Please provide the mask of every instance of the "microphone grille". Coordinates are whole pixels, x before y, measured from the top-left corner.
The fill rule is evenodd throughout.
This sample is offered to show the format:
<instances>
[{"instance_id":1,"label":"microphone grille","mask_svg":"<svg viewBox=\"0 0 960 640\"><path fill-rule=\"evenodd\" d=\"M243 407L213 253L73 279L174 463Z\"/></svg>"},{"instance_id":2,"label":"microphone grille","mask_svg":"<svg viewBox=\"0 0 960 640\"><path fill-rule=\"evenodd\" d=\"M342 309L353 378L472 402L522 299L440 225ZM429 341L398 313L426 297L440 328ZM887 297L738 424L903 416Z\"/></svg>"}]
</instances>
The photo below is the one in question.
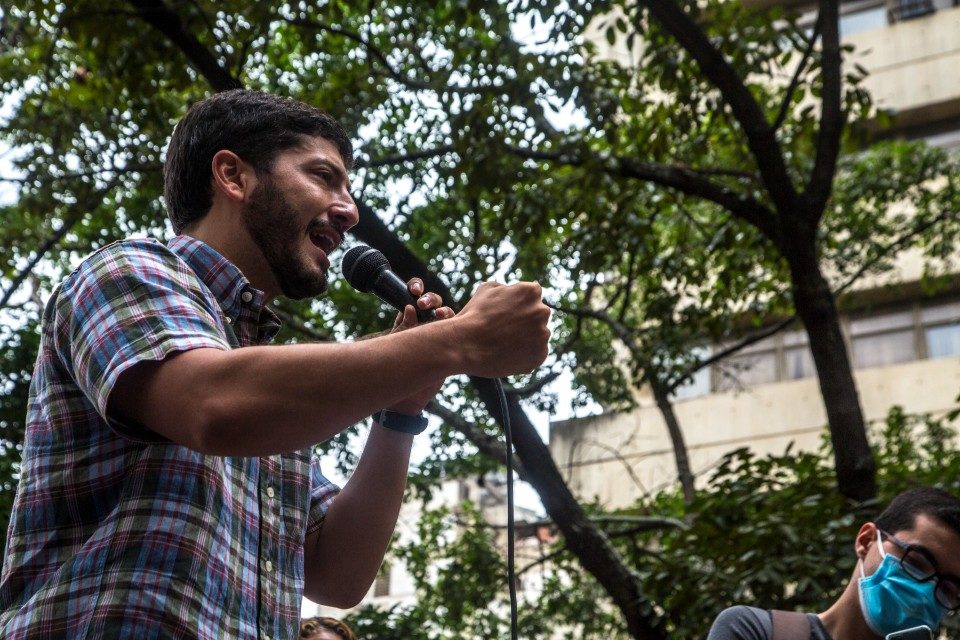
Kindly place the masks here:
<instances>
[{"instance_id":1,"label":"microphone grille","mask_svg":"<svg viewBox=\"0 0 960 640\"><path fill-rule=\"evenodd\" d=\"M389 269L389 262L381 252L364 244L360 244L349 249L343 256L341 263L341 270L348 283L357 290L363 292L369 292L378 275L385 269Z\"/></svg>"}]
</instances>

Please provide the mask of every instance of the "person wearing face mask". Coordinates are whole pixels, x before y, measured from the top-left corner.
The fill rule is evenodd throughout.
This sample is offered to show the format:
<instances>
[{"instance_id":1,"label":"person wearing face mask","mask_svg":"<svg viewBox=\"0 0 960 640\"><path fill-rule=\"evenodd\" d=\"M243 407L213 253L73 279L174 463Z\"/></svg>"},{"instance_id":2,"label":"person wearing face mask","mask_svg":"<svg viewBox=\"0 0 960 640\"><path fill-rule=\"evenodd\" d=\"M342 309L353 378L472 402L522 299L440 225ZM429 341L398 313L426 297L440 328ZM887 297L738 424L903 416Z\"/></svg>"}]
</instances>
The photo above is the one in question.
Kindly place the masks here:
<instances>
[{"instance_id":1,"label":"person wearing face mask","mask_svg":"<svg viewBox=\"0 0 960 640\"><path fill-rule=\"evenodd\" d=\"M746 606L737 606L726 609L715 619L707 640L875 640L908 629L924 626L936 632L945 616L960 606L960 498L940 489L924 487L906 491L896 496L875 522L862 524L854 542L857 563L850 581L841 595L826 611L820 614L772 611Z\"/></svg>"}]
</instances>

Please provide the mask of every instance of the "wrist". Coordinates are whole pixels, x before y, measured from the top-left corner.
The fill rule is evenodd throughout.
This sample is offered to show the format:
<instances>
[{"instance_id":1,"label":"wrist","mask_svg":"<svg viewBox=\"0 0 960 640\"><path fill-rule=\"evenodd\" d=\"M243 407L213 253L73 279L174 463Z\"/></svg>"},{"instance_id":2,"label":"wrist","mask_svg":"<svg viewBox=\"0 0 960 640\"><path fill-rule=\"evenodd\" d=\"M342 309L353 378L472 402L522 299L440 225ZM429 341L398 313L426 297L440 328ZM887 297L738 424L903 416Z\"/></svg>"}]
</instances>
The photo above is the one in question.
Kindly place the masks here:
<instances>
[{"instance_id":1,"label":"wrist","mask_svg":"<svg viewBox=\"0 0 960 640\"><path fill-rule=\"evenodd\" d=\"M428 423L427 417L421 412L415 415L411 415L386 409L377 412L372 415L374 424L376 424L387 429L413 435L418 435L424 431Z\"/></svg>"},{"instance_id":2,"label":"wrist","mask_svg":"<svg viewBox=\"0 0 960 640\"><path fill-rule=\"evenodd\" d=\"M470 318L458 315L449 319L429 325L430 329L437 332L437 340L434 344L439 346L444 355L445 365L444 378L454 375L460 375L472 370L476 349L469 346L473 341L474 325Z\"/></svg>"}]
</instances>

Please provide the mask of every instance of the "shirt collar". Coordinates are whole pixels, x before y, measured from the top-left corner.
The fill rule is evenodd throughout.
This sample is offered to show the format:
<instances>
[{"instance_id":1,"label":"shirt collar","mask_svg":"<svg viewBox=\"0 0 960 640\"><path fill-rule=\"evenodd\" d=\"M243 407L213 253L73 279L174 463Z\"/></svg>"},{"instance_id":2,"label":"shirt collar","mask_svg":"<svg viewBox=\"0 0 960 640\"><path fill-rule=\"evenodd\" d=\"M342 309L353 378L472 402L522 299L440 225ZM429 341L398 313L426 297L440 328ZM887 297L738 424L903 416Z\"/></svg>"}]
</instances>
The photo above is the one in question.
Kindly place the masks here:
<instances>
[{"instance_id":1,"label":"shirt collar","mask_svg":"<svg viewBox=\"0 0 960 640\"><path fill-rule=\"evenodd\" d=\"M267 307L264 292L252 286L240 269L212 247L202 241L187 235L177 235L167 243L168 248L184 260L217 298L225 314L232 322L244 316L257 317L261 335L268 339L272 338L280 330L280 319Z\"/></svg>"}]
</instances>

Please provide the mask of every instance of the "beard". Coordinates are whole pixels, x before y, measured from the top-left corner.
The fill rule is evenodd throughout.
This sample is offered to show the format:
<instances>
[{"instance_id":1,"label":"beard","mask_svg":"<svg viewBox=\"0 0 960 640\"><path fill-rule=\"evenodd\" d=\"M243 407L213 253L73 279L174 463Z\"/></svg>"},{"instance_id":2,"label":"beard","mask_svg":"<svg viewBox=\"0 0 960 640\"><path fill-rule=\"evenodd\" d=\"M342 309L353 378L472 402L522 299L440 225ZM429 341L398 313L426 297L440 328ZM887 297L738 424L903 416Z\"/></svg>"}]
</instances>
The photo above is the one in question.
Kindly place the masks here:
<instances>
[{"instance_id":1,"label":"beard","mask_svg":"<svg viewBox=\"0 0 960 640\"><path fill-rule=\"evenodd\" d=\"M302 216L274 184L269 174L264 173L243 211L243 219L248 232L261 251L276 279L284 296L297 300L317 296L327 291L328 281L326 270L318 267L302 252L301 245L308 229L330 225L325 221L315 218L305 230L301 225Z\"/></svg>"}]
</instances>

